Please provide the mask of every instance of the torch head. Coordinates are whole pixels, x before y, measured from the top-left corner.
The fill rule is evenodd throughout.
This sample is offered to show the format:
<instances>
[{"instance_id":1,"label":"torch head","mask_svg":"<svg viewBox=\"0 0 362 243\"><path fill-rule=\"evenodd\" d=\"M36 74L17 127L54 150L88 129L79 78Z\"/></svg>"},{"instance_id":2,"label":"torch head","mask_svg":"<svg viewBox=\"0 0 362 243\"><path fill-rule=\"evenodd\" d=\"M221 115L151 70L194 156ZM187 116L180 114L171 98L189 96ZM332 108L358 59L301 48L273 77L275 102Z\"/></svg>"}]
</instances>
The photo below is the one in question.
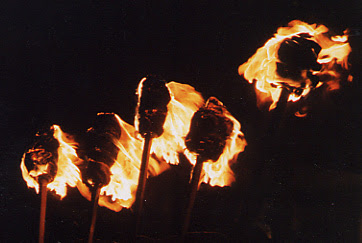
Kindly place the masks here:
<instances>
[{"instance_id":1,"label":"torch head","mask_svg":"<svg viewBox=\"0 0 362 243\"><path fill-rule=\"evenodd\" d=\"M96 118L92 127L87 130L84 145L85 143L84 150L85 156L95 161L100 161L107 164L110 168L117 157L118 151L117 141L121 138L121 128L114 113L99 113Z\"/></svg>"},{"instance_id":2,"label":"torch head","mask_svg":"<svg viewBox=\"0 0 362 243\"><path fill-rule=\"evenodd\" d=\"M140 86L138 92L138 105L136 110L137 116L136 118L138 122L138 129L141 135L144 136L147 134L152 134L153 137L158 137L162 135L163 131L163 125L165 121L167 113L167 106L171 99L170 93L166 85L165 81L159 79L153 76L149 75L141 81Z\"/></svg>"},{"instance_id":3,"label":"torch head","mask_svg":"<svg viewBox=\"0 0 362 243\"><path fill-rule=\"evenodd\" d=\"M199 109L194 115L191 121L190 129L188 134L186 137L186 145L189 150L198 154L204 161L208 160L217 161L224 149L226 141L232 132L233 128L233 124L231 120L224 115L225 108L221 102L212 96L206 103L205 107Z\"/></svg>"},{"instance_id":4,"label":"torch head","mask_svg":"<svg viewBox=\"0 0 362 243\"><path fill-rule=\"evenodd\" d=\"M88 162L87 167L82 174L82 179L84 184L86 184L89 188L93 189L98 187L102 187L109 184L110 180L110 176L111 174L110 169L106 164L102 162L98 162L88 158Z\"/></svg>"},{"instance_id":5,"label":"torch head","mask_svg":"<svg viewBox=\"0 0 362 243\"><path fill-rule=\"evenodd\" d=\"M57 172L57 166L58 154L57 150L59 146L59 142L53 137L54 131L53 127L48 131L36 134L36 141L32 148L25 154L25 158L24 162L30 176L31 176L40 183L48 183L54 180L54 178Z\"/></svg>"},{"instance_id":6,"label":"torch head","mask_svg":"<svg viewBox=\"0 0 362 243\"><path fill-rule=\"evenodd\" d=\"M111 176L110 168L114 163L117 157L119 149L117 143L121 136L121 128L114 113L99 113L97 116L93 126L87 130L85 138L85 145L83 151L86 163L86 168L82 172L82 180L90 188L108 185L110 181L110 174Z\"/></svg>"},{"instance_id":7,"label":"torch head","mask_svg":"<svg viewBox=\"0 0 362 243\"><path fill-rule=\"evenodd\" d=\"M307 71L307 76L311 81L314 87L318 84L319 80L317 76L311 74L314 71L319 71L322 66L317 61L318 55L322 48L319 44L314 41L309 39L311 37L308 33L296 35L290 38L285 39L280 45L278 52L279 63L277 61L277 73L280 77L290 79L295 81L300 80L301 82L301 88L305 87L305 81L306 77L302 78L302 71L305 70Z\"/></svg>"}]
</instances>

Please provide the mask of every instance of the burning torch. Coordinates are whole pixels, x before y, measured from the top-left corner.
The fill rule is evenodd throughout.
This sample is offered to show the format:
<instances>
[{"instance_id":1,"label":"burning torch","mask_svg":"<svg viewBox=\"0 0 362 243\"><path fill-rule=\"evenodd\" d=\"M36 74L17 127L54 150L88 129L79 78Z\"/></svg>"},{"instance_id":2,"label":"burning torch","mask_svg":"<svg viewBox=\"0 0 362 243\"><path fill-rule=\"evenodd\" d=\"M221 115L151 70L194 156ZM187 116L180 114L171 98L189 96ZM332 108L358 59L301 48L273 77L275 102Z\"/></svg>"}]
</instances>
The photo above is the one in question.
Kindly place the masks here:
<instances>
[{"instance_id":1,"label":"burning torch","mask_svg":"<svg viewBox=\"0 0 362 243\"><path fill-rule=\"evenodd\" d=\"M300 97L303 93L305 89L315 89L319 83L319 77L313 73L321 70L322 66L317 61L318 55L322 49L319 44L309 39L311 36L307 34L300 34L284 40L280 45L278 51L278 60L276 63L276 73L281 79L292 80L295 82L278 82L277 86L281 87L281 93L275 105L275 109L273 112L272 125L280 124L280 120L286 108L286 105L289 99L290 95L294 95L296 97Z\"/></svg>"},{"instance_id":2,"label":"burning torch","mask_svg":"<svg viewBox=\"0 0 362 243\"><path fill-rule=\"evenodd\" d=\"M246 62L239 67L239 74L251 83L255 84L258 106L262 105L267 101L271 101L269 108L271 117L268 123L268 127L263 140L270 139L268 146L270 152L261 164L257 165L256 170L260 170L271 158L278 158L271 161L276 161L280 160L281 147L281 128L284 124L284 118L288 101L298 101L301 97L305 97L313 90L323 86L330 90L338 89L342 80L352 81L352 76L349 75L347 71L349 67L348 56L351 51L348 41L348 35L338 36L332 36L324 25L308 24L298 20L294 20L289 23L287 27L280 27L275 35L265 43L263 47L259 48L253 56ZM276 175L278 182L282 181L281 177L282 171L278 171ZM275 168L282 164L279 162L278 166L272 164Z\"/></svg>"},{"instance_id":3,"label":"burning torch","mask_svg":"<svg viewBox=\"0 0 362 243\"><path fill-rule=\"evenodd\" d=\"M111 113L99 113L94 124L87 132L85 138L85 147L84 149L86 161L86 167L82 171L82 177L83 183L85 183L91 192L92 212L90 228L88 240L89 243L93 242L96 222L98 204L101 188L109 184L111 175L110 168L116 160L119 149L117 145L117 142L121 135L121 129L115 115Z\"/></svg>"},{"instance_id":4,"label":"burning torch","mask_svg":"<svg viewBox=\"0 0 362 243\"><path fill-rule=\"evenodd\" d=\"M274 140L273 143L276 149L271 150L278 150L280 139L280 127L283 125L286 107L289 101L296 101L306 96L313 90L323 86L330 90L338 89L342 80L352 81L352 76L349 75L347 71L349 67L348 56L351 51L348 41L348 35L338 36L332 36L329 32L328 28L323 25L309 24L298 20L294 20L289 23L287 27L282 27L278 28L277 33L265 43L263 47L259 48L253 56L246 62L239 67L239 74L244 76L245 79L254 84L257 95L258 106L271 101L269 108L271 117L268 123L268 127L266 132L267 138Z\"/></svg>"},{"instance_id":5,"label":"burning torch","mask_svg":"<svg viewBox=\"0 0 362 243\"><path fill-rule=\"evenodd\" d=\"M200 181L201 174L203 169L203 163L206 161L217 161L222 153L226 144L226 141L233 131L233 123L225 114L226 109L220 101L213 97L209 98L204 107L200 108L194 115L191 121L190 130L186 138L186 145L188 150L197 154L197 160L192 173L188 205L186 211L182 231L182 236L184 237L188 230L193 207Z\"/></svg>"},{"instance_id":6,"label":"burning torch","mask_svg":"<svg viewBox=\"0 0 362 243\"><path fill-rule=\"evenodd\" d=\"M141 218L143 207L144 195L147 176L149 157L152 141L153 138L161 136L163 132L163 127L167 114L167 106L171 99L169 91L164 81L149 75L141 80L137 90L138 100L136 111L135 127L144 139L144 144L137 190L136 192L135 209L137 215L136 222L136 232L139 231L141 224Z\"/></svg>"},{"instance_id":7,"label":"burning torch","mask_svg":"<svg viewBox=\"0 0 362 243\"><path fill-rule=\"evenodd\" d=\"M332 36L324 25L308 24L298 20L294 20L289 23L287 27L280 27L275 35L265 43L263 47L259 48L253 56L246 62L239 67L239 74L251 83L255 83L255 87L257 94L258 106L262 105L266 101L273 101L268 110L278 109L283 111L288 101L298 101L301 97L305 97L312 90L320 87L323 85L328 87L328 90L338 89L340 85L339 83L344 79L351 81L353 76L348 75L346 71L349 67L348 60L348 56L351 51L348 41L348 35L338 36ZM278 111L276 116L280 116L282 112Z\"/></svg>"},{"instance_id":8,"label":"burning torch","mask_svg":"<svg viewBox=\"0 0 362 243\"><path fill-rule=\"evenodd\" d=\"M41 200L40 208L39 229L39 237L38 239L39 243L44 243L45 228L46 214L47 190L47 185L54 180L54 178L57 172L57 166L58 154L57 150L59 146L59 142L53 137L54 131L54 127L51 127L50 131L42 133L37 133L37 140L33 147L29 151L25 153L24 158L24 164L28 172L30 177L34 179L38 184Z\"/></svg>"}]
</instances>

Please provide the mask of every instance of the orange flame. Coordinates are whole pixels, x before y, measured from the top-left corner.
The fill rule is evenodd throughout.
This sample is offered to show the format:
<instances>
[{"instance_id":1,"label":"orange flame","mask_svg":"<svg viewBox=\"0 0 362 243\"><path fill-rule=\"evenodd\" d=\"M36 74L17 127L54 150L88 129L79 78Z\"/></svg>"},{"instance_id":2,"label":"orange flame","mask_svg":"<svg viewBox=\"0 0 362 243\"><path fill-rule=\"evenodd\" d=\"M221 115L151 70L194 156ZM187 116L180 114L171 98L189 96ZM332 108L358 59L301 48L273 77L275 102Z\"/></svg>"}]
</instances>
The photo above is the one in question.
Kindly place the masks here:
<instances>
[{"instance_id":1,"label":"orange flame","mask_svg":"<svg viewBox=\"0 0 362 243\"><path fill-rule=\"evenodd\" d=\"M168 163L173 164L178 164L179 160L178 153L184 152L186 148L185 142L185 138L188 132L193 114L203 105L204 101L200 93L196 91L193 87L186 84L182 84L175 82L171 82L166 85L169 90L171 96L171 100L167 106L168 110L164 125L164 132L160 137L153 139L153 144L151 150L157 157L162 158Z\"/></svg>"},{"instance_id":2,"label":"orange flame","mask_svg":"<svg viewBox=\"0 0 362 243\"><path fill-rule=\"evenodd\" d=\"M164 132L160 137L153 139L153 144L151 150L158 158L162 159L171 164L178 164L179 160L178 153L183 153L193 165L195 165L197 155L189 151L186 147L185 142L185 138L189 130L193 115L199 108L203 106L204 101L200 93L196 91L192 86L175 82L170 82L166 84L171 96L171 100L168 105L168 111L164 125ZM228 164L235 162L238 154L243 151L246 144L243 133L240 130L240 123L227 111L226 116L231 119L234 125L232 134L226 143L225 149L219 159L215 162L208 161L204 163L203 170L204 176L203 181L213 186L224 186L229 185L235 180L232 171ZM139 94L142 89L142 84L146 78L141 80L137 90ZM138 127L136 114L135 120L136 128Z\"/></svg>"},{"instance_id":3,"label":"orange flame","mask_svg":"<svg viewBox=\"0 0 362 243\"><path fill-rule=\"evenodd\" d=\"M156 176L169 168L169 164L179 164L178 153L184 152L186 148L184 140L187 134L193 114L202 106L204 101L201 95L191 86L174 82L171 82L166 85L170 92L171 100L168 105L168 113L165 120L163 134L159 137L153 139L149 164L149 176ZM107 207L115 211L120 211L123 207L130 208L134 202L137 187L144 140L137 131L138 125L137 113L134 121L135 127L124 122L119 116L115 115L122 130L120 140L115 142L120 150L118 154L117 159L111 169L111 180L109 184L102 188L99 204ZM86 198L90 199L90 193L87 186L83 185L78 188ZM145 78L140 81L137 91L140 95Z\"/></svg>"},{"instance_id":4,"label":"orange flame","mask_svg":"<svg viewBox=\"0 0 362 243\"><path fill-rule=\"evenodd\" d=\"M164 133L159 137L153 139L148 171L149 176L154 176L158 175L169 168L169 164L179 164L178 153L184 153L194 165L196 161L196 154L193 154L186 149L185 138L188 132L193 114L203 105L204 101L200 93L191 86L174 82L167 83L171 96L171 100L168 106L168 113L164 125ZM124 207L129 208L134 203L140 169L143 145L143 139L136 130L135 127L123 121L118 115L114 114L118 122L121 129L121 136L119 140L114 141L119 150L116 160L110 169L111 174L110 183L102 188L100 193L99 205L104 206L115 211L119 211ZM82 195L90 201L91 193L87 186L81 181L80 171L77 166L81 165L84 161L78 157L76 152L77 144L55 124L54 127L54 136L59 142L57 167L58 165L58 170L53 182L48 184L48 188L54 191L63 198L67 193L66 189L67 185L74 187L76 186ZM236 155L244 149L246 143L240 130L240 124L235 118L228 114L226 115L234 122L234 130L228 141L223 153L220 157L218 161L211 164L205 163L204 170L204 181L213 185L217 185L221 186L228 185L234 180L232 171L229 166L229 160L235 161ZM24 163L24 156L21 163L21 167L24 179L30 187L34 188L39 193L39 185L33 177L47 168L40 168L36 171L28 172ZM136 118L134 126L138 126ZM142 79L140 85L142 85Z\"/></svg>"},{"instance_id":5,"label":"orange flame","mask_svg":"<svg viewBox=\"0 0 362 243\"><path fill-rule=\"evenodd\" d=\"M204 162L203 167L203 177L202 182L209 184L212 186L228 186L232 184L235 180L234 174L230 167L230 165L236 162L239 153L243 152L247 143L241 130L241 126L237 119L235 118L225 109L223 114L233 122L233 128L232 132L226 142L224 149L222 153L217 161L213 161L209 160ZM188 150L187 149L188 157L193 165L197 164L196 163L196 155ZM222 106L223 104L219 101Z\"/></svg>"},{"instance_id":6,"label":"orange flame","mask_svg":"<svg viewBox=\"0 0 362 243\"><path fill-rule=\"evenodd\" d=\"M349 66L348 61L348 56L351 51L351 47L348 43L348 36L345 30L345 35L341 36L330 36L328 28L324 25L308 24L298 20L289 22L288 27L282 27L278 28L277 32L272 38L267 41L263 47L259 48L255 54L245 63L239 67L239 74L244 76L250 83L256 81L255 85L257 92L259 105L265 102L272 101L269 110L274 109L281 93L282 83L286 84L291 87L304 89L301 94L292 93L289 97L289 101L297 101L302 97L307 95L313 87L309 78L305 76L306 72L301 74L305 87L301 87L301 80L293 80L280 77L277 73L278 51L281 43L287 39L300 34L309 34L311 37L309 39L319 44L322 49L318 55L317 62L322 65L321 71L314 71L313 74L319 77L320 81L316 87L320 87L323 83L327 84L330 90L339 88L341 79L345 79L351 82L352 76L348 75L344 75Z\"/></svg>"},{"instance_id":7,"label":"orange flame","mask_svg":"<svg viewBox=\"0 0 362 243\"><path fill-rule=\"evenodd\" d=\"M118 141L114 141L120 150L119 151L115 162L110 169L111 173L110 183L101 189L101 195L99 201L99 205L104 206L115 211L120 211L123 207L130 208L134 202L137 188L142 153L143 143L142 139L136 137L136 132L135 128L122 120L118 115L114 114L121 128L121 136ZM154 158L150 157L149 162L149 176L156 176L169 168L169 165ZM83 196L90 200L91 194L88 188L83 184L78 186L78 188Z\"/></svg>"},{"instance_id":8,"label":"orange flame","mask_svg":"<svg viewBox=\"0 0 362 243\"><path fill-rule=\"evenodd\" d=\"M182 153L185 151L186 147L184 139L188 132L193 114L203 105L204 101L200 93L195 90L192 86L175 82L170 82L166 84L170 94L171 99L167 106L168 111L166 117L165 122L163 126L164 130L163 134L159 137L153 139L151 151L156 157L166 161L168 164L178 164L179 162L178 153ZM138 107L140 104L140 99L143 83L147 78L143 78L140 82L137 89L138 99ZM139 130L138 114L136 114L134 121L136 130ZM143 140L141 136L138 137Z\"/></svg>"},{"instance_id":9,"label":"orange flame","mask_svg":"<svg viewBox=\"0 0 362 243\"><path fill-rule=\"evenodd\" d=\"M56 175L53 181L47 185L48 190L55 191L56 195L57 193L62 199L67 193L67 186L74 187L81 181L80 176L80 172L78 168L75 164L79 163L80 161L76 153L77 144L65 133L61 129L58 125L53 125L52 127L54 130L54 138L58 140L59 144L58 150L57 171ZM20 166L24 180L27 182L28 187L33 188L39 193L39 185L35 178L41 174L45 173L48 164L35 168L34 170L28 171L25 165L25 153ZM34 149L30 149L29 152L33 150Z\"/></svg>"}]
</instances>

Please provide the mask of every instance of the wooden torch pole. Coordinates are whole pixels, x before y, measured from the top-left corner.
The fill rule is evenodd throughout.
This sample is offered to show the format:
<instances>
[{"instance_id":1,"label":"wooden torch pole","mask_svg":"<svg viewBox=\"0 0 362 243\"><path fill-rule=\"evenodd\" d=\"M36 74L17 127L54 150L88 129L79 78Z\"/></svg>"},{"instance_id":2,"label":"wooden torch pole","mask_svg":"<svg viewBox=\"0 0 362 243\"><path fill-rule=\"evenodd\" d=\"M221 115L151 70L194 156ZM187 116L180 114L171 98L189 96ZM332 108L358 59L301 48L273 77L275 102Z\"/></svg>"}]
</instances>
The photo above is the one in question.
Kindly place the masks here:
<instances>
[{"instance_id":1,"label":"wooden torch pole","mask_svg":"<svg viewBox=\"0 0 362 243\"><path fill-rule=\"evenodd\" d=\"M90 228L88 240L88 243L92 243L93 242L95 229L96 224L97 212L98 204L100 193L101 188L100 186L96 186L96 187L92 189L91 195L92 209L91 223Z\"/></svg>"},{"instance_id":2,"label":"wooden torch pole","mask_svg":"<svg viewBox=\"0 0 362 243\"><path fill-rule=\"evenodd\" d=\"M138 183L138 187L136 193L135 205L136 215L136 233L140 231L141 223L141 219L143 208L144 196L145 188L147 177L147 175L149 160L150 149L152 144L152 137L151 133L147 133L145 136L143 151L141 164L139 178Z\"/></svg>"},{"instance_id":3,"label":"wooden torch pole","mask_svg":"<svg viewBox=\"0 0 362 243\"><path fill-rule=\"evenodd\" d=\"M196 164L193 170L191 182L190 187L190 191L188 204L185 215L183 223L182 234L182 238L184 238L187 233L189 227L191 216L192 211L196 197L197 192L199 184L199 183L204 161L198 156Z\"/></svg>"},{"instance_id":4,"label":"wooden torch pole","mask_svg":"<svg viewBox=\"0 0 362 243\"><path fill-rule=\"evenodd\" d=\"M40 191L41 200L40 209L39 228L39 243L44 243L45 228L46 214L47 193L47 187L48 181L45 179L41 178L39 181Z\"/></svg>"}]
</instances>

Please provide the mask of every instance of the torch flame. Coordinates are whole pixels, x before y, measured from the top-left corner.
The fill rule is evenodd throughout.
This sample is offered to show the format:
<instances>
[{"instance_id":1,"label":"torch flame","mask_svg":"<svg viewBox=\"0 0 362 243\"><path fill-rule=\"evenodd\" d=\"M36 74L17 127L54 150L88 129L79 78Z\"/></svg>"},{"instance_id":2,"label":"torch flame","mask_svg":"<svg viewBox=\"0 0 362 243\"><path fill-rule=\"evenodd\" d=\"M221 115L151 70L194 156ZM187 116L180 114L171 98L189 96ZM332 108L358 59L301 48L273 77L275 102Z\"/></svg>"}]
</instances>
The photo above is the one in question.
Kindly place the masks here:
<instances>
[{"instance_id":1,"label":"torch flame","mask_svg":"<svg viewBox=\"0 0 362 243\"><path fill-rule=\"evenodd\" d=\"M78 168L75 164L80 161L76 153L77 144L65 133L61 129L58 125L53 125L52 128L54 131L54 138L58 140L59 144L58 151L57 167L58 167L56 175L53 181L47 185L48 190L54 191L62 198L64 198L67 192L67 185L73 187L74 187L81 181L80 176L80 172ZM34 170L28 171L25 165L25 153L22 159L20 167L21 167L23 177L26 182L28 187L33 188L39 193L39 185L35 178L36 177L46 172L48 165L37 166ZM31 149L27 152L33 151L35 149Z\"/></svg>"},{"instance_id":2,"label":"torch flame","mask_svg":"<svg viewBox=\"0 0 362 243\"><path fill-rule=\"evenodd\" d=\"M192 86L175 82L170 82L166 84L171 96L171 100L167 106L168 111L164 125L164 133L159 137L153 139L153 144L150 151L158 158L164 160L168 163L173 164L178 164L179 160L178 153L183 153L194 166L196 162L197 155L186 148L185 142L185 138L189 130L193 114L204 104L204 100L199 92L196 91ZM229 185L235 180L232 171L228 165L235 162L238 154L243 151L246 144L243 133L240 130L240 123L227 111L226 115L234 124L232 133L226 144L225 148L219 159L215 162L208 161L204 163L203 172L204 170L204 177L203 181L213 186L224 186ZM137 89L140 94L142 88L142 83L146 80L143 77ZM137 129L137 114L134 121Z\"/></svg>"},{"instance_id":3,"label":"torch flame","mask_svg":"<svg viewBox=\"0 0 362 243\"><path fill-rule=\"evenodd\" d=\"M196 155L186 149L185 138L188 132L193 114L203 105L204 101L200 93L196 91L192 86L175 82L171 82L166 84L171 96L171 100L168 105L168 112L164 125L164 133L159 137L153 139L151 154L149 159L148 176L154 176L158 175L169 168L169 164L179 164L179 159L178 154L183 152L193 165L196 163ZM130 208L134 202L137 188L140 167L144 140L133 126L123 121L118 115L114 115L121 129L121 137L117 140L112 142L119 148L119 150L116 160L110 169L111 175L109 184L101 188L99 204L115 211L120 211L123 207ZM82 195L90 201L91 193L88 187L82 182L79 167L84 161L78 157L76 150L79 146L67 134L63 132L59 126L53 125L54 133L53 137L59 141L57 166L58 168L54 181L46 185L49 189L55 191L62 199L67 193L67 186L75 187L76 185ZM206 162L204 168L204 182L221 186L228 185L234 180L233 173L229 166L229 161L235 161L237 154L244 150L246 143L240 130L240 125L238 121L228 113L226 114L234 123L233 131L227 142L223 153L217 162L210 163ZM25 153L20 166L22 171L23 177L29 187L34 188L39 194L39 184L34 177L47 171L47 165L41 166L36 169L29 172L26 167L24 162L25 158ZM141 90L143 79L140 83L138 90ZM136 118L134 126L138 126Z\"/></svg>"},{"instance_id":4,"label":"torch flame","mask_svg":"<svg viewBox=\"0 0 362 243\"><path fill-rule=\"evenodd\" d=\"M167 106L168 111L164 125L164 133L159 137L153 139L151 151L156 157L164 160L170 164L178 164L179 160L178 153L183 153L194 166L196 162L197 155L186 148L185 139L190 127L192 117L197 110L204 105L204 100L199 92L196 91L192 86L175 82L170 82L166 84L171 96L171 100ZM244 150L246 143L243 133L240 130L240 123L227 111L226 116L234 123L233 131L230 137L226 142L225 148L219 159L215 162L208 161L204 163L203 171L204 175L203 181L213 186L223 186L230 185L235 179L234 174L228 165L236 161L237 155ZM146 80L143 77L137 89L140 94L142 88L142 83ZM134 121L137 129L137 114Z\"/></svg>"},{"instance_id":5,"label":"torch flame","mask_svg":"<svg viewBox=\"0 0 362 243\"><path fill-rule=\"evenodd\" d=\"M226 142L226 145L220 157L216 162L208 161L204 163L203 169L205 173L204 177L203 182L210 184L212 186L228 186L235 181L234 174L230 167L230 165L236 162L239 153L242 152L247 144L243 134L240 129L241 129L240 123L229 113L225 115L233 122L233 130L230 136Z\"/></svg>"},{"instance_id":6,"label":"torch flame","mask_svg":"<svg viewBox=\"0 0 362 243\"><path fill-rule=\"evenodd\" d=\"M292 93L289 98L290 101L297 101L302 97L307 95L313 87L312 82L306 74L307 70L301 73L300 81L281 77L277 72L277 62L279 62L278 51L281 43L287 39L306 34L310 37L307 39L315 42L320 45L321 50L317 57L317 62L322 65L321 71L314 71L313 74L319 78L319 84L315 85L316 88L320 87L322 83L326 83L330 90L339 88L341 79L345 79L351 81L353 77L345 73L349 67L348 58L351 48L348 42L348 36L345 30L344 36L333 36L329 37L328 32L328 28L324 25L308 24L298 20L289 22L288 27L282 27L278 28L277 32L272 38L267 41L263 47L259 48L255 54L245 63L239 67L239 74L244 76L250 83L256 82L255 87L257 91L259 105L269 101L273 101L268 110L274 109L281 93L281 89L283 85L303 90L298 93Z\"/></svg>"},{"instance_id":7,"label":"torch flame","mask_svg":"<svg viewBox=\"0 0 362 243\"><path fill-rule=\"evenodd\" d=\"M63 198L66 194L66 190L68 184L71 187L75 187L81 180L80 171L76 165L78 163L81 161L78 157L76 152L77 144L67 136L67 134L63 132L59 126L54 125L54 136L60 143L58 151L58 169L57 174L53 182L47 185L50 190L55 190L57 194L58 194Z\"/></svg>"},{"instance_id":8,"label":"torch flame","mask_svg":"<svg viewBox=\"0 0 362 243\"><path fill-rule=\"evenodd\" d=\"M208 160L203 163L203 177L202 182L203 182L212 186L230 186L235 180L234 174L230 167L230 165L236 162L239 153L243 151L247 143L241 130L241 126L237 119L233 117L220 101L216 99L217 102L220 107L223 107L223 115L227 118L232 122L232 130L230 134L225 142L225 146L220 156L216 161ZM188 157L192 164L195 165L196 163L197 154L192 152L187 149Z\"/></svg>"},{"instance_id":9,"label":"torch flame","mask_svg":"<svg viewBox=\"0 0 362 243\"><path fill-rule=\"evenodd\" d=\"M110 169L111 174L110 183L102 188L100 194L99 205L104 206L115 211L119 211L123 208L130 208L134 202L137 188L142 152L143 143L142 139L136 136L137 132L133 126L123 121L118 115L114 114L118 122L121 129L121 138L113 143L119 148L119 151L115 162ZM150 156L149 163L149 176L156 176L169 168L169 165L161 162ZM78 186L78 188L83 196L90 200L91 194L88 188L83 184Z\"/></svg>"},{"instance_id":10,"label":"torch flame","mask_svg":"<svg viewBox=\"0 0 362 243\"><path fill-rule=\"evenodd\" d=\"M192 86L175 82L170 82L166 84L170 94L171 99L167 106L167 115L163 127L164 131L160 137L153 139L151 151L156 157L165 161L170 164L178 164L179 162L178 153L182 153L185 151L186 147L184 139L188 132L193 114L203 105L204 101L200 93L195 90ZM142 94L142 89L143 83L147 78L143 78L140 82L137 89L138 99L137 107L140 107L140 98ZM139 124L138 113L137 111L134 121L136 130L139 131ZM138 136L139 138L143 140L142 136ZM188 154L188 156L192 156Z\"/></svg>"},{"instance_id":11,"label":"torch flame","mask_svg":"<svg viewBox=\"0 0 362 243\"><path fill-rule=\"evenodd\" d=\"M166 83L166 85L171 95L171 100L167 107L168 111L164 125L164 133L158 138L154 138L151 150L157 157L162 158L168 163L173 164L178 164L179 160L178 153L183 153L186 148L184 137L185 138L188 132L193 114L203 105L204 101L200 93L196 91L192 86L175 82ZM190 156L188 153L186 156Z\"/></svg>"}]
</instances>

